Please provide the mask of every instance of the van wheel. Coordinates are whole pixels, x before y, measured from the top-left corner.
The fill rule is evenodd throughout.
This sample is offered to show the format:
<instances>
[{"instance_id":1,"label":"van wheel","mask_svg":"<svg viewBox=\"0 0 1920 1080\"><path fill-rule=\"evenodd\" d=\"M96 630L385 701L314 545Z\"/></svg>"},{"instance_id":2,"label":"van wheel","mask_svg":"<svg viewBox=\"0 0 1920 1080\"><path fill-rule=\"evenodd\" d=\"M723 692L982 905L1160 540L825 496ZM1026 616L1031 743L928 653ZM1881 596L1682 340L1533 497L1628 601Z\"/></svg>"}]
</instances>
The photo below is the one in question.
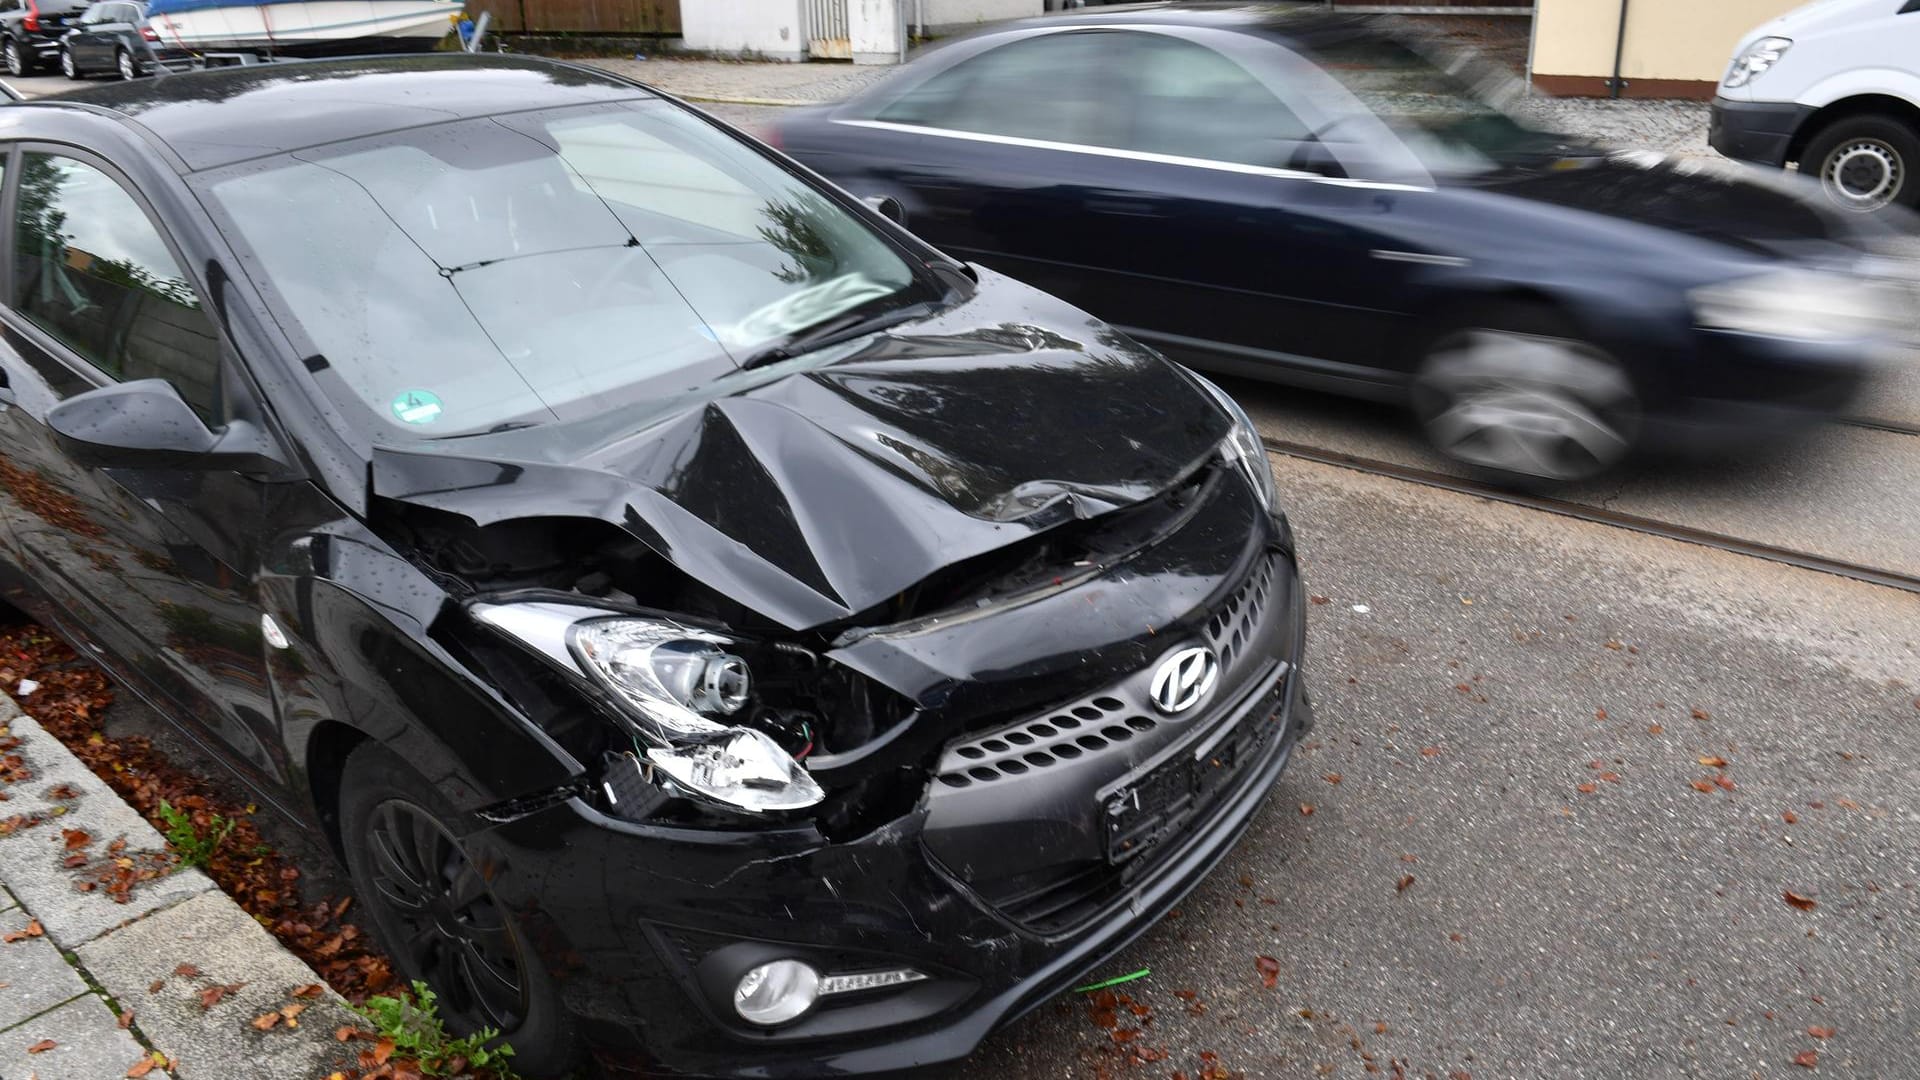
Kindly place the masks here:
<instances>
[{"instance_id":1,"label":"van wheel","mask_svg":"<svg viewBox=\"0 0 1920 1080\"><path fill-rule=\"evenodd\" d=\"M1864 114L1837 119L1814 135L1800 156L1800 171L1817 177L1832 204L1854 212L1871 213L1895 204L1912 205L1920 202L1920 180L1915 179L1914 170L1920 167L1920 137L1905 123L1883 114Z\"/></svg>"}]
</instances>

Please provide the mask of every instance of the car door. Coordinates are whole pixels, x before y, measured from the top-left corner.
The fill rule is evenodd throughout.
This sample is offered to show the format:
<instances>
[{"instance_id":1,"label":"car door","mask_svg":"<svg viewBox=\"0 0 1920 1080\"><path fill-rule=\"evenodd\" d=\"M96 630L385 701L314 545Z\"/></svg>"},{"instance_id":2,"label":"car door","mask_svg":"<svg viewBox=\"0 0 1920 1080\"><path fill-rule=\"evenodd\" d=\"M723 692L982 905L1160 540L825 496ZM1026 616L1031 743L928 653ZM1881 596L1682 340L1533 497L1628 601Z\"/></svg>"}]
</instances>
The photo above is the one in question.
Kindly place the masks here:
<instances>
[{"instance_id":1,"label":"car door","mask_svg":"<svg viewBox=\"0 0 1920 1080\"><path fill-rule=\"evenodd\" d=\"M284 770L272 751L273 713L254 574L271 485L247 475L158 462L136 468L97 468L75 459L47 427L48 412L65 398L118 381L163 378L217 432L228 414L233 358L174 247L123 177L103 160L70 148L25 144L15 147L6 170L6 304L0 307L0 364L9 403L0 412L0 479L20 564L32 586L26 605L53 620L130 684L259 779L277 780Z\"/></svg>"},{"instance_id":2,"label":"car door","mask_svg":"<svg viewBox=\"0 0 1920 1080\"><path fill-rule=\"evenodd\" d=\"M902 202L911 231L958 257L982 264L1084 306L1093 306L1111 289L1107 277L1117 247L1140 242L1140 237L1114 233L1082 211L1089 199L1126 200L1134 161L1087 152L1117 146L1127 126L1113 51L1125 38L1111 30L1010 34L1007 41L947 68L870 114L835 117L841 151L801 156L861 195L889 194Z\"/></svg>"},{"instance_id":3,"label":"car door","mask_svg":"<svg viewBox=\"0 0 1920 1080\"><path fill-rule=\"evenodd\" d=\"M86 32L86 59L83 66L90 70L112 69L115 62L114 51L128 22L127 4L115 2L95 5L86 12L89 17L95 17L96 21L83 28Z\"/></svg>"},{"instance_id":4,"label":"car door","mask_svg":"<svg viewBox=\"0 0 1920 1080\"><path fill-rule=\"evenodd\" d=\"M97 58L99 35L100 30L112 4L95 4L84 12L64 40L64 44L73 59L76 69L83 72L95 69L99 66Z\"/></svg>"}]
</instances>

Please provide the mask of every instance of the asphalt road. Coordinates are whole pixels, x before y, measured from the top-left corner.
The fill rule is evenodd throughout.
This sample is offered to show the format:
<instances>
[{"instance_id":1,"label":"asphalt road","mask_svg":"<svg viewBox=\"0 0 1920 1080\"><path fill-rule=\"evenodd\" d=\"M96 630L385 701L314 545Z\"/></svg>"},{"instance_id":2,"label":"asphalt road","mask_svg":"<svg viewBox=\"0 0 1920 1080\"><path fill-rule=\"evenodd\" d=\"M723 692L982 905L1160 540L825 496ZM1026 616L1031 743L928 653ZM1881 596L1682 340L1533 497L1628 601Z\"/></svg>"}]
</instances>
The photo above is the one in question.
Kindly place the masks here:
<instances>
[{"instance_id":1,"label":"asphalt road","mask_svg":"<svg viewBox=\"0 0 1920 1080\"><path fill-rule=\"evenodd\" d=\"M1238 849L1172 918L1097 974L1151 969L1114 1012L1068 994L991 1038L967 1064L925 1072L926 1077L1323 1077L1624 1078L1920 1075L1920 787L1920 601L1910 594L1278 456L1274 468L1301 542L1312 605L1308 673L1321 724ZM1599 504L1911 571L1920 567L1920 438L1841 428L1759 455L1646 467L1574 496ZM1233 383L1269 435L1416 464L1428 458L1397 414L1292 391ZM1920 420L1920 378L1899 366L1862 410L1887 419ZM324 856L288 830L270 828L274 841L311 854L310 873L328 882ZM719 105L724 118L751 127L773 110ZM118 725L151 726L138 712L119 707ZM1271 957L1274 986L1265 986L1258 958ZM31 92L64 81L19 80Z\"/></svg>"}]
</instances>

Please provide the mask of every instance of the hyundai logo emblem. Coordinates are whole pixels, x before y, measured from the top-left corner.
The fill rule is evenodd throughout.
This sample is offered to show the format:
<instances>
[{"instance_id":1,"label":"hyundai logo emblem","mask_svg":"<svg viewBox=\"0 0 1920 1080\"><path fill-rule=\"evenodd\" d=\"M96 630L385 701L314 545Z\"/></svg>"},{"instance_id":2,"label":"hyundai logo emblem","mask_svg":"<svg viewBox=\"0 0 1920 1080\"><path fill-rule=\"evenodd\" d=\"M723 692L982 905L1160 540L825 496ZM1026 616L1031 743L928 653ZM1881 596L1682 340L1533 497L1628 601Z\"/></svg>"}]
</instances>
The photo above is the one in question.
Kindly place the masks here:
<instances>
[{"instance_id":1,"label":"hyundai logo emblem","mask_svg":"<svg viewBox=\"0 0 1920 1080\"><path fill-rule=\"evenodd\" d=\"M1183 713L1197 705L1211 690L1218 676L1218 663L1212 651L1205 647L1190 647L1174 653L1165 659L1154 672L1149 692L1155 706L1164 713L1171 715Z\"/></svg>"}]
</instances>

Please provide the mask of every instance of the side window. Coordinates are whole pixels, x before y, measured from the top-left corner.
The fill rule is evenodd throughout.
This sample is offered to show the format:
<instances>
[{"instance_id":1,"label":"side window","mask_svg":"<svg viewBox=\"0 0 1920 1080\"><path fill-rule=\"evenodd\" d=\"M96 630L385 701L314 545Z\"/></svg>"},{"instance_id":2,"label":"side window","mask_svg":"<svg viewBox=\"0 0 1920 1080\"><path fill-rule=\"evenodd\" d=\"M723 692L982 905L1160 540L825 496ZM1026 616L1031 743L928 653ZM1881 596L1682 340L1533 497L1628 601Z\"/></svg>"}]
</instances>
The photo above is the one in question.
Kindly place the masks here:
<instances>
[{"instance_id":1,"label":"side window","mask_svg":"<svg viewBox=\"0 0 1920 1080\"><path fill-rule=\"evenodd\" d=\"M1158 34L1141 34L1136 45L1132 94L1133 132L1127 144L1130 149L1210 160L1269 166L1283 166L1300 143L1310 138L1310 130L1276 96L1235 61L1204 45Z\"/></svg>"},{"instance_id":2,"label":"side window","mask_svg":"<svg viewBox=\"0 0 1920 1080\"><path fill-rule=\"evenodd\" d=\"M156 228L132 196L108 175L78 160L41 151L22 154L15 225L14 309L100 370L116 380L166 378L209 424L218 425L220 349L216 329Z\"/></svg>"},{"instance_id":3,"label":"side window","mask_svg":"<svg viewBox=\"0 0 1920 1080\"><path fill-rule=\"evenodd\" d=\"M1112 49L1121 35L1112 32L1087 31L1041 35L1000 46L964 61L924 82L885 107L875 118L884 121L1084 145L1118 146L1126 123L1119 105Z\"/></svg>"}]
</instances>

